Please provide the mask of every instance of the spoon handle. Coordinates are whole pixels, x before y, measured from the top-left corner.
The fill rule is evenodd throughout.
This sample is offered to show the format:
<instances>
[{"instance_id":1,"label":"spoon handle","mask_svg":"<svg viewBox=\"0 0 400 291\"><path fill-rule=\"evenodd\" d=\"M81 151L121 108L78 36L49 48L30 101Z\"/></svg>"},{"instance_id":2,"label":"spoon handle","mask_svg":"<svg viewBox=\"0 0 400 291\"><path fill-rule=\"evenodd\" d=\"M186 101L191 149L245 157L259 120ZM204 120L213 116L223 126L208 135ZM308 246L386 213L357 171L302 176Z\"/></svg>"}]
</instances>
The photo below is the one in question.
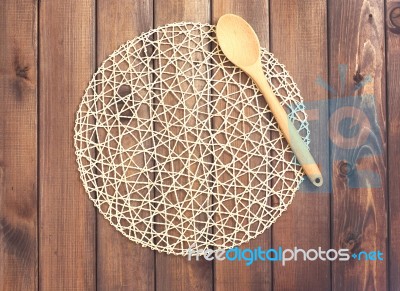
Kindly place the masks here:
<instances>
[{"instance_id":1,"label":"spoon handle","mask_svg":"<svg viewBox=\"0 0 400 291\"><path fill-rule=\"evenodd\" d=\"M261 63L257 63L246 68L246 71L256 84L263 95L270 109L278 123L279 127L294 153L308 178L315 186L320 187L323 183L323 179L320 171L306 144L301 137L278 100L271 88L262 70Z\"/></svg>"}]
</instances>

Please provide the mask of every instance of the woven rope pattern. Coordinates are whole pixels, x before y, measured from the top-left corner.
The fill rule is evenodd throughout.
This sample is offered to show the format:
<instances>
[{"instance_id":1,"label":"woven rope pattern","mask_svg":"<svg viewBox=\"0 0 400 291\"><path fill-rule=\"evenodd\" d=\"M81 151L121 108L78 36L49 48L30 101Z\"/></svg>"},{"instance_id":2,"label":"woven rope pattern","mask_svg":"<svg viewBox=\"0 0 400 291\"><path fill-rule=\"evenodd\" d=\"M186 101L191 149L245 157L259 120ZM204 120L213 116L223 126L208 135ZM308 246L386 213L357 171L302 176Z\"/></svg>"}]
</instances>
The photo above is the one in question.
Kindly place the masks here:
<instances>
[{"instance_id":1,"label":"woven rope pattern","mask_svg":"<svg viewBox=\"0 0 400 291\"><path fill-rule=\"evenodd\" d=\"M106 59L94 75L86 91L77 113L74 138L79 169L85 189L96 206L115 228L133 241L156 250L177 255L185 255L189 247L196 250L214 247L226 249L246 242L271 226L291 202L302 180L302 172L261 95L249 78L225 58L216 43L214 25L195 23L174 23L146 32L123 45ZM309 133L303 101L295 84L284 67L266 50L262 48L262 62L264 71L282 105L288 109L290 117L308 144Z\"/></svg>"}]
</instances>

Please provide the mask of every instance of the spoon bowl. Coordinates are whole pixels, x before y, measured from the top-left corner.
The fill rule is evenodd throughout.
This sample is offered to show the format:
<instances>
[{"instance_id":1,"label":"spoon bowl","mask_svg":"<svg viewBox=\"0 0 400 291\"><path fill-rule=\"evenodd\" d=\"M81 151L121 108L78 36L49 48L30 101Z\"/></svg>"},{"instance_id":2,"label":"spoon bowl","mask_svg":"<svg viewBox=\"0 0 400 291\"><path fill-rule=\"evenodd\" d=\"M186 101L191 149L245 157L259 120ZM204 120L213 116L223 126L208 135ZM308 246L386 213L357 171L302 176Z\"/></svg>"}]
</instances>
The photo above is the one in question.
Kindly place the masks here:
<instances>
[{"instance_id":1,"label":"spoon bowl","mask_svg":"<svg viewBox=\"0 0 400 291\"><path fill-rule=\"evenodd\" d=\"M242 68L250 66L259 61L260 61L260 45L258 37L252 27L242 18L233 14L225 14L218 20L218 24L216 28L216 32L219 44L222 50L229 60L237 66Z\"/></svg>"}]
</instances>

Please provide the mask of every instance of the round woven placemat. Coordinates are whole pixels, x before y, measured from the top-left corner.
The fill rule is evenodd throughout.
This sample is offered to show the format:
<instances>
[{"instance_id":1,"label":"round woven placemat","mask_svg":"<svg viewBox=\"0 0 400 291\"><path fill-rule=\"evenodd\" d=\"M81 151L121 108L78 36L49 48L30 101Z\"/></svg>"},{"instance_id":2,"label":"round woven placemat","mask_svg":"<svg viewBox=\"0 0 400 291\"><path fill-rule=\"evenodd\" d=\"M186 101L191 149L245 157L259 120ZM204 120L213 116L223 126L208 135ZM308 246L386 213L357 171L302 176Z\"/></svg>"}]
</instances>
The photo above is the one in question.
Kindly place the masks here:
<instances>
[{"instance_id":1,"label":"round woven placemat","mask_svg":"<svg viewBox=\"0 0 400 291\"><path fill-rule=\"evenodd\" d=\"M159 251L185 256L189 248L200 251L207 248L229 248L247 242L271 226L291 202L302 180L303 174L259 91L248 77L226 59L217 44L213 25L196 23L174 23L151 30L124 44L110 55L97 70L85 92L77 113L74 138L78 165L85 190L98 209L113 226L132 241ZM302 136L309 143L309 131L303 100L296 85L284 67L266 49L262 49L262 63L264 71L274 91Z\"/></svg>"}]
</instances>

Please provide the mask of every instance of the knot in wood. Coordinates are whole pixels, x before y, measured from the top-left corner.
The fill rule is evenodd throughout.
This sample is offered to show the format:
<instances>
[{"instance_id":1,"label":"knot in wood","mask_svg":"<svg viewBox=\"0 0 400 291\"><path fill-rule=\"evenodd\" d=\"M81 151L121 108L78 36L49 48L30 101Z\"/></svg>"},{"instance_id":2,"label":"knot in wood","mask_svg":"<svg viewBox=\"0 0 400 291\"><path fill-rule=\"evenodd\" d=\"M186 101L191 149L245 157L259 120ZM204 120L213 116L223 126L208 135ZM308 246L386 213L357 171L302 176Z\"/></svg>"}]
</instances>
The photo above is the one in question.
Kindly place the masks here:
<instances>
[{"instance_id":1,"label":"knot in wood","mask_svg":"<svg viewBox=\"0 0 400 291\"><path fill-rule=\"evenodd\" d=\"M359 234L349 231L345 236L342 241L341 247L349 249L351 253L354 253L359 251L361 242L360 239L361 238Z\"/></svg>"},{"instance_id":2,"label":"knot in wood","mask_svg":"<svg viewBox=\"0 0 400 291\"><path fill-rule=\"evenodd\" d=\"M398 28L400 28L400 6L398 7L393 8L391 12L390 13L390 20L393 25Z\"/></svg>"},{"instance_id":3,"label":"knot in wood","mask_svg":"<svg viewBox=\"0 0 400 291\"><path fill-rule=\"evenodd\" d=\"M339 174L344 177L349 176L352 174L353 170L353 165L347 161L340 161L340 162L338 166L339 170Z\"/></svg>"},{"instance_id":4,"label":"knot in wood","mask_svg":"<svg viewBox=\"0 0 400 291\"><path fill-rule=\"evenodd\" d=\"M28 72L29 68L27 66L23 67L18 66L16 69L16 76L17 76L24 79L28 79Z\"/></svg>"},{"instance_id":5,"label":"knot in wood","mask_svg":"<svg viewBox=\"0 0 400 291\"><path fill-rule=\"evenodd\" d=\"M394 2L396 3L391 3L389 7L389 10L387 22L389 30L394 33L399 34L400 34L400 2Z\"/></svg>"}]
</instances>

